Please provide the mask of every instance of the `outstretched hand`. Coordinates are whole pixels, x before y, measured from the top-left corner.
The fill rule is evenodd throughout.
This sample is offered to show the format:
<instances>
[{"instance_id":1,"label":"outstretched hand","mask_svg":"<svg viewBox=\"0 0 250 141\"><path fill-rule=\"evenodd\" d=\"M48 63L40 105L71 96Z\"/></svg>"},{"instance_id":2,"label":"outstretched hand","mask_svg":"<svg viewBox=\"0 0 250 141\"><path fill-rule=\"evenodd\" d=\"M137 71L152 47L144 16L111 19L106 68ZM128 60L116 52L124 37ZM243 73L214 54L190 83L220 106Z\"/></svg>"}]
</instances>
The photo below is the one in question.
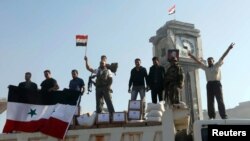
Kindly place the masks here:
<instances>
[{"instance_id":1,"label":"outstretched hand","mask_svg":"<svg viewBox=\"0 0 250 141\"><path fill-rule=\"evenodd\" d=\"M232 49L234 47L235 43L233 42L229 45L229 49Z\"/></svg>"}]
</instances>

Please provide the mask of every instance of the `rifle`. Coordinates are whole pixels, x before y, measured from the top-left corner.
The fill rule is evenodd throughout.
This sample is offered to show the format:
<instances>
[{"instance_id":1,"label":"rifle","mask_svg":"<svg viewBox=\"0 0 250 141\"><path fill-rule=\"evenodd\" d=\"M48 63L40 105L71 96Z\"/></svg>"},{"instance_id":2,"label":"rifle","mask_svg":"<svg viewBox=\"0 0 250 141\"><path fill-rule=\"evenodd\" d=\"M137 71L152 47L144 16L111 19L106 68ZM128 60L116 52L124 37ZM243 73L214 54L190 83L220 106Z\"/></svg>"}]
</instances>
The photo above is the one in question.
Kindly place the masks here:
<instances>
[{"instance_id":1,"label":"rifle","mask_svg":"<svg viewBox=\"0 0 250 141\"><path fill-rule=\"evenodd\" d=\"M92 93L92 84L96 85L94 84L97 84L91 79L93 79L97 76L92 74L89 76L88 83L88 93L87 93L88 95L91 91Z\"/></svg>"}]
</instances>

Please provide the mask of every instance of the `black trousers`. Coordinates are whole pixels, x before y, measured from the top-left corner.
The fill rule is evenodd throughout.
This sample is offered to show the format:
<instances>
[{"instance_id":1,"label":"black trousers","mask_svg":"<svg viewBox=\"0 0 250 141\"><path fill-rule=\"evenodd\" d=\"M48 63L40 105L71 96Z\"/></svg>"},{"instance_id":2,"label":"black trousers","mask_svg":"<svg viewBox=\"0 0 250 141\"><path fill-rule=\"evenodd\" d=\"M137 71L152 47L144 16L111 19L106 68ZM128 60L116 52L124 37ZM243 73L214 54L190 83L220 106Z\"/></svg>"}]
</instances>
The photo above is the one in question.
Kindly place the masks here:
<instances>
[{"instance_id":1,"label":"black trousers","mask_svg":"<svg viewBox=\"0 0 250 141\"><path fill-rule=\"evenodd\" d=\"M210 119L213 118L217 117L216 116L214 104L214 100L216 97L219 113L222 119L228 118L227 117L225 107L225 105L223 99L222 86L220 82L221 81L208 81L207 86L207 103L208 115Z\"/></svg>"},{"instance_id":2,"label":"black trousers","mask_svg":"<svg viewBox=\"0 0 250 141\"><path fill-rule=\"evenodd\" d=\"M159 100L159 102L163 100L164 100L163 88L159 87L159 85L155 85L157 86L153 86L151 89L151 93L152 103L155 103L156 105L157 101L157 96Z\"/></svg>"}]
</instances>

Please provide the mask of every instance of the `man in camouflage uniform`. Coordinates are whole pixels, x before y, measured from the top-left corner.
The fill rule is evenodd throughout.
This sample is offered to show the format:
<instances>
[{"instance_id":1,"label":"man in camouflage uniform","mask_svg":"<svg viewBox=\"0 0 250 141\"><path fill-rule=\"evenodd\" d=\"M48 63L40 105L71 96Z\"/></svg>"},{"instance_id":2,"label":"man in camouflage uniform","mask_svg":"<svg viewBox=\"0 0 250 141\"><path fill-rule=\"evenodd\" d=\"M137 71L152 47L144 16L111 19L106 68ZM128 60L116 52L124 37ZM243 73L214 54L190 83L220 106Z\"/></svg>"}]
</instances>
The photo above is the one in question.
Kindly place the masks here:
<instances>
[{"instance_id":1,"label":"man in camouflage uniform","mask_svg":"<svg viewBox=\"0 0 250 141\"><path fill-rule=\"evenodd\" d=\"M112 74L110 70L106 68L106 61L100 61L100 67L97 68L99 69L94 69L89 66L87 57L85 56L86 67L87 69L88 70L96 75L97 79L96 77L96 111L97 113L101 113L103 110L102 98L104 98L105 102L106 102L109 113L111 113L115 112L112 102L111 98L111 94Z\"/></svg>"},{"instance_id":2,"label":"man in camouflage uniform","mask_svg":"<svg viewBox=\"0 0 250 141\"><path fill-rule=\"evenodd\" d=\"M165 75L165 89L166 103L167 101L169 105L177 104L180 103L180 94L182 87L183 89L184 79L183 70L181 66L179 65L176 57L172 57L170 60L170 66L167 70L166 74Z\"/></svg>"}]
</instances>

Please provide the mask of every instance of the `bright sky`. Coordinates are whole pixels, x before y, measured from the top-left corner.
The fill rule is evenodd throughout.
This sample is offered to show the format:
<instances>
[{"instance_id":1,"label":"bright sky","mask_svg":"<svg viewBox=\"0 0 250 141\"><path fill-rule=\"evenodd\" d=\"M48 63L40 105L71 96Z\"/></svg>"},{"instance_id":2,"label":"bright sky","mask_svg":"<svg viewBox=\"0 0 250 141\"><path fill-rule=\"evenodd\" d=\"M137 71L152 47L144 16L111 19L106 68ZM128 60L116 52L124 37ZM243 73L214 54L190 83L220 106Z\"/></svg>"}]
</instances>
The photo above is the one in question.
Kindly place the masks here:
<instances>
[{"instance_id":1,"label":"bright sky","mask_svg":"<svg viewBox=\"0 0 250 141\"><path fill-rule=\"evenodd\" d=\"M204 58L211 56L218 60L231 42L236 42L235 46L226 58L222 67L222 83L226 108L232 108L238 105L239 102L249 101L250 97L250 89L249 85L250 79L249 74L250 66L247 49L250 44L250 8L249 10L250 1L244 0L214 0L204 1L190 0L186 1L180 0L107 0L103 1L95 0L76 0L72 1L50 0L37 1L29 0L22 1L14 0L0 0L0 17L1 21L0 32L0 67L1 71L0 76L0 97L6 98L8 91L8 85L18 85L19 82L24 81L24 73L28 71L33 72L32 80L38 84L40 89L40 84L44 79L43 70L50 69L52 73L52 77L58 81L61 90L68 87L69 82L71 78L71 69L77 69L81 78L87 83L90 74L86 69L83 59L86 48L75 48L75 34L88 34L89 36L87 51L90 65L94 68L98 67L100 56L106 54L108 58L108 62L119 62L118 70L113 82L113 102L116 111L120 111L127 110L130 94L127 93L130 71L134 66L134 58L141 58L143 66L148 70L152 63L152 44L148 42L150 37L155 35L157 30L168 21L173 19L194 24L196 28L200 30L202 41ZM95 111L95 93L93 92L87 96L86 92L82 99L81 104L83 112L91 111ZM202 98L202 108L206 109L206 87L205 73L200 70L200 86ZM176 3L176 15L168 15L168 9L174 5ZM151 96L149 91L146 96L147 102L151 102ZM5 115L1 115L1 120L5 119Z\"/></svg>"}]
</instances>

